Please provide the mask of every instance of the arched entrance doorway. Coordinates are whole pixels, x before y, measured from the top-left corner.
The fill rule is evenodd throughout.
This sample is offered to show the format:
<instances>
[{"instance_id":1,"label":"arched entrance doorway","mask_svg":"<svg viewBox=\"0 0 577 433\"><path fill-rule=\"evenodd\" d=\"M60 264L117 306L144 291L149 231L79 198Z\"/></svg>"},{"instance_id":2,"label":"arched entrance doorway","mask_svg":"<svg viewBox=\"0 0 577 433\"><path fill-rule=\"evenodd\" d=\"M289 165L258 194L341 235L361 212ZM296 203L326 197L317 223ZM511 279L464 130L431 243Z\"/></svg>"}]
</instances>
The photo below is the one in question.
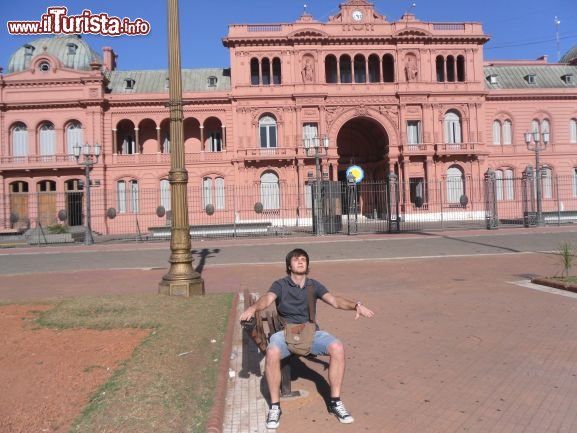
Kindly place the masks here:
<instances>
[{"instance_id":1,"label":"arched entrance doorway","mask_svg":"<svg viewBox=\"0 0 577 433\"><path fill-rule=\"evenodd\" d=\"M382 180L386 179L388 172L389 160L388 156L389 150L389 139L386 131L376 120L365 117L358 117L350 120L345 123L338 132L337 141L337 147L339 158L338 179L341 181L346 181L346 171L349 166L353 165L357 165L362 167L365 173L365 180L369 182Z\"/></svg>"},{"instance_id":2,"label":"arched entrance doorway","mask_svg":"<svg viewBox=\"0 0 577 433\"><path fill-rule=\"evenodd\" d=\"M363 215L370 218L379 219L384 218L386 214L386 187L385 182L389 173L389 137L383 126L376 120L366 117L357 117L346 121L337 134L338 166L338 180L346 183L346 172L348 168L354 165L362 167L365 179L353 188L346 187L346 198L343 194L343 203L348 203L345 207L345 214Z\"/></svg>"}]
</instances>

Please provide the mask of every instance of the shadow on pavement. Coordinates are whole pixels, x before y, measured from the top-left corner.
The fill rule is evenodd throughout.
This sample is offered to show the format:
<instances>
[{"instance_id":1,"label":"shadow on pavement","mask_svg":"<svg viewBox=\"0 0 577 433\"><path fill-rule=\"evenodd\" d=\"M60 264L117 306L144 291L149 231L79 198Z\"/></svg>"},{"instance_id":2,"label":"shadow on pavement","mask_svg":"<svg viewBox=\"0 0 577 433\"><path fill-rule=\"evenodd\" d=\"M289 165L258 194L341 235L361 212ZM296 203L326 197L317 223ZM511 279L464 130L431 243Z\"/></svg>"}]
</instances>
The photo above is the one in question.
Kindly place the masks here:
<instances>
[{"instance_id":1,"label":"shadow on pavement","mask_svg":"<svg viewBox=\"0 0 577 433\"><path fill-rule=\"evenodd\" d=\"M195 271L202 274L207 259L215 257L215 254L219 254L220 250L219 248L209 249L205 248L201 250L192 250L191 253L196 256L198 261L198 265L196 266Z\"/></svg>"}]
</instances>

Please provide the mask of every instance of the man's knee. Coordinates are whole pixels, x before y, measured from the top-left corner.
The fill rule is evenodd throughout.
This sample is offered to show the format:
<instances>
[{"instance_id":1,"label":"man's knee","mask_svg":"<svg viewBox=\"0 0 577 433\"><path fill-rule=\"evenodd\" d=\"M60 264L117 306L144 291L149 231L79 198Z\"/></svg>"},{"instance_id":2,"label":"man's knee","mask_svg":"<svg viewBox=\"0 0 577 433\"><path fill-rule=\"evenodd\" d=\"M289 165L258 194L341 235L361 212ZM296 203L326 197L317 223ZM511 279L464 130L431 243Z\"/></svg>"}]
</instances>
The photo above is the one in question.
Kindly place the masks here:
<instances>
[{"instance_id":1,"label":"man's knee","mask_svg":"<svg viewBox=\"0 0 577 433\"><path fill-rule=\"evenodd\" d=\"M272 363L276 363L280 362L281 358L281 350L277 346L273 346L269 345L267 348L266 353L266 361L268 364Z\"/></svg>"},{"instance_id":2,"label":"man's knee","mask_svg":"<svg viewBox=\"0 0 577 433\"><path fill-rule=\"evenodd\" d=\"M342 342L338 340L336 340L327 346L327 350L330 356L332 357L343 358L344 360L344 355L345 351L344 346Z\"/></svg>"}]
</instances>

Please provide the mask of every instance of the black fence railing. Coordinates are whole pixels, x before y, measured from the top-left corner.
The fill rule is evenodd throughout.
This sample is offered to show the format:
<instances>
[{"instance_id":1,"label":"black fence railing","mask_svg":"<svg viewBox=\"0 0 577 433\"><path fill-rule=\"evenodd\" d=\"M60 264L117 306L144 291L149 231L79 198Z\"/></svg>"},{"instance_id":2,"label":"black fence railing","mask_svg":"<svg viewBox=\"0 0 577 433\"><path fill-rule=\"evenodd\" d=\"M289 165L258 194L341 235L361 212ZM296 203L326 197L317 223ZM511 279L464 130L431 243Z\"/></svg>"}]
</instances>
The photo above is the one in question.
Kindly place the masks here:
<instances>
[{"instance_id":1,"label":"black fence railing","mask_svg":"<svg viewBox=\"0 0 577 433\"><path fill-rule=\"evenodd\" d=\"M536 180L529 175L513 179L496 179L490 171L483 179L453 178L427 182L419 177L408 182L398 182L394 175L381 182L344 183L331 181L309 182L303 185L271 184L225 187L215 185L210 188L188 188L188 212L191 237L196 238L219 237L317 235L369 233L386 233L467 228L483 228L494 229L505 226L530 226L542 224L565 224L577 222L577 179L573 177L553 177L541 179L541 222L537 217ZM84 191L70 192L17 193L0 196L0 239L25 240L29 243L79 242L83 241L86 207ZM160 240L170 238L172 216L169 191L138 189L136 184L124 190L105 190L98 187L91 188L91 222L95 241L120 240Z\"/></svg>"}]
</instances>

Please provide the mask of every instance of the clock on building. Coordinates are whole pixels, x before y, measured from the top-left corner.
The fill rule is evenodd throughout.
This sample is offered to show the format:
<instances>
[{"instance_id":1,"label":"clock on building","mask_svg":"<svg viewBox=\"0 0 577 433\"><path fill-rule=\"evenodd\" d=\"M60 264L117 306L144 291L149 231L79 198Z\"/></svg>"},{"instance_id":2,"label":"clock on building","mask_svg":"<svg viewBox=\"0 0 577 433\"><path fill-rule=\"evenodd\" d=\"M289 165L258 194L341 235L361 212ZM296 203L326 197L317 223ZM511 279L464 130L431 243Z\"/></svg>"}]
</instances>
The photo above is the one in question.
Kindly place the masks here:
<instances>
[{"instance_id":1,"label":"clock on building","mask_svg":"<svg viewBox=\"0 0 577 433\"><path fill-rule=\"evenodd\" d=\"M354 21L361 21L363 17L363 13L361 11L357 10L356 10L352 12L352 17Z\"/></svg>"}]
</instances>

